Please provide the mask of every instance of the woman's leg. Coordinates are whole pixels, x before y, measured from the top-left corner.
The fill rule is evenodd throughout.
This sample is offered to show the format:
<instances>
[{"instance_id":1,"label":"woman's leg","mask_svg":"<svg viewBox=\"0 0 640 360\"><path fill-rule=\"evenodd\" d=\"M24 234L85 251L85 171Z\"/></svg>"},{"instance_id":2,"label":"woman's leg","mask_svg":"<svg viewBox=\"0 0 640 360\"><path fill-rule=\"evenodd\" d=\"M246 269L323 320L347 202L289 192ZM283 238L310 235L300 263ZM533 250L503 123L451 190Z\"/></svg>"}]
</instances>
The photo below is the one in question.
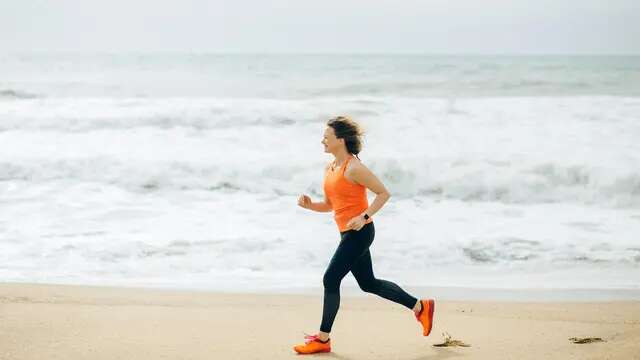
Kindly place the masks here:
<instances>
[{"instance_id":1,"label":"woman's leg","mask_svg":"<svg viewBox=\"0 0 640 360\"><path fill-rule=\"evenodd\" d=\"M408 308L416 311L418 299L405 292L401 287L391 281L375 278L373 273L371 257L369 249L367 249L354 265L351 270L361 289L366 292L373 293L384 298L403 305Z\"/></svg>"},{"instance_id":2,"label":"woman's leg","mask_svg":"<svg viewBox=\"0 0 640 360\"><path fill-rule=\"evenodd\" d=\"M345 275L349 272L358 259L368 248L373 240L373 223L369 223L358 231L349 231L342 234L342 238L333 256L323 277L324 293L322 323L321 321L320 331L326 333L330 332L337 313L339 308L340 300L340 284Z\"/></svg>"}]
</instances>

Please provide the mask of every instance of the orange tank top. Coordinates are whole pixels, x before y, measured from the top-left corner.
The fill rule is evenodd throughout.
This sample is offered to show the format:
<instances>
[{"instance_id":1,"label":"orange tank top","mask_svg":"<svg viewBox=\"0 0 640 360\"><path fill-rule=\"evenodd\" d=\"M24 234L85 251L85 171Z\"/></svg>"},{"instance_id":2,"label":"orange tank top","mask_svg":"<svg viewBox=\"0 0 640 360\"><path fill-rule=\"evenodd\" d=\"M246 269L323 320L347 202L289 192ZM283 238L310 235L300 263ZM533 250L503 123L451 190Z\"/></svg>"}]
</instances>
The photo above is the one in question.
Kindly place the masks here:
<instances>
[{"instance_id":1,"label":"orange tank top","mask_svg":"<svg viewBox=\"0 0 640 360\"><path fill-rule=\"evenodd\" d=\"M348 163L353 157L348 157L344 164L338 170L334 169L328 168L325 173L323 186L325 194L331 203L335 220L340 232L347 231L347 224L349 220L363 213L369 207L366 192L367 188L363 185L353 183L344 176L345 171ZM365 222L368 223L372 222L372 216Z\"/></svg>"}]
</instances>

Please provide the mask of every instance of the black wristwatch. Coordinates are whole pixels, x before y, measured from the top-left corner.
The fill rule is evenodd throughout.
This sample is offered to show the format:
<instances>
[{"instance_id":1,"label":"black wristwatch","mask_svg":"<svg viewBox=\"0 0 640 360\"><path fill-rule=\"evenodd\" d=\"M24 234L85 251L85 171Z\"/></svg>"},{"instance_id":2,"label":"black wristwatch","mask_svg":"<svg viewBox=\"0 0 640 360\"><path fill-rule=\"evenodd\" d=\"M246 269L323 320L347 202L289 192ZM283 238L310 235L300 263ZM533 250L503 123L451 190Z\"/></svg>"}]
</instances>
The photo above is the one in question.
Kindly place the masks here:
<instances>
[{"instance_id":1,"label":"black wristwatch","mask_svg":"<svg viewBox=\"0 0 640 360\"><path fill-rule=\"evenodd\" d=\"M366 213L364 215L364 219L367 220L371 217Z\"/></svg>"}]
</instances>

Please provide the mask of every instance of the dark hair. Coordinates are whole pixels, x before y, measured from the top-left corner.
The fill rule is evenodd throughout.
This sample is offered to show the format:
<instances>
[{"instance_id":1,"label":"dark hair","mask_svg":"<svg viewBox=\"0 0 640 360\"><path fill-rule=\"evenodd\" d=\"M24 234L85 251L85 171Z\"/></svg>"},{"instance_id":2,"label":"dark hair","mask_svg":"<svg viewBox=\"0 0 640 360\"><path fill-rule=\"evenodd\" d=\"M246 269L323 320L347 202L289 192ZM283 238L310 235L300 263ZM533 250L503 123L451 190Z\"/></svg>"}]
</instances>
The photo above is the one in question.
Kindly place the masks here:
<instances>
[{"instance_id":1,"label":"dark hair","mask_svg":"<svg viewBox=\"0 0 640 360\"><path fill-rule=\"evenodd\" d=\"M333 127L336 138L341 138L345 140L345 145L348 152L356 156L360 160L358 156L362 148L362 143L361 138L364 133L359 125L348 116L339 116L330 119L327 123L327 126Z\"/></svg>"}]
</instances>

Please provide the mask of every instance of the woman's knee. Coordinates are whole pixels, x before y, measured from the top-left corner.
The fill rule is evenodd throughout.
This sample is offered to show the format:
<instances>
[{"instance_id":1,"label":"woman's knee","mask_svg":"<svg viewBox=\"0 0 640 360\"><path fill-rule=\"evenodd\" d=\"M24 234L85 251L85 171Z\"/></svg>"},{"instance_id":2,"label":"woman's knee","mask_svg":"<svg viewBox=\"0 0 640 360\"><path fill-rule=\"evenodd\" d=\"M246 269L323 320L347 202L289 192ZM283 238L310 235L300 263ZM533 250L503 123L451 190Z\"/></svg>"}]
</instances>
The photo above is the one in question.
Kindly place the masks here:
<instances>
[{"instance_id":1,"label":"woman's knee","mask_svg":"<svg viewBox=\"0 0 640 360\"><path fill-rule=\"evenodd\" d=\"M372 293L376 293L377 289L377 284L375 280L371 280L373 281L359 282L358 283L359 287L365 292Z\"/></svg>"}]
</instances>

